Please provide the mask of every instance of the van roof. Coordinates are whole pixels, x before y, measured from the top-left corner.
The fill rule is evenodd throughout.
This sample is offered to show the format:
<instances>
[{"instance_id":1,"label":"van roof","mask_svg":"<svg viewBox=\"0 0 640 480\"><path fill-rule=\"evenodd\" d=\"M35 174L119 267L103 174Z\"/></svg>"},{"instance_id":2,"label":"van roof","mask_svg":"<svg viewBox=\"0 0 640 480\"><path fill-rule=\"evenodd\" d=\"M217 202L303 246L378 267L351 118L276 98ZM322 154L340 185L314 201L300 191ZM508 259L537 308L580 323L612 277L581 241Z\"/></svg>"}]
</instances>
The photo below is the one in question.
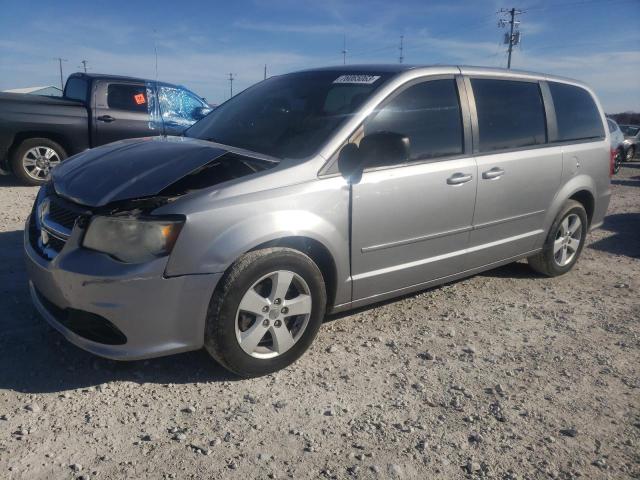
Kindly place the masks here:
<instances>
[{"instance_id":1,"label":"van roof","mask_svg":"<svg viewBox=\"0 0 640 480\"><path fill-rule=\"evenodd\" d=\"M367 71L372 72L379 72L395 74L417 69L428 68L443 68L456 69L465 74L477 74L503 76L524 77L528 77L574 83L578 85L585 86L582 82L571 78L523 70L479 66L463 65L441 64L355 64L351 65L340 65L306 69L302 71L326 71L359 72Z\"/></svg>"}]
</instances>

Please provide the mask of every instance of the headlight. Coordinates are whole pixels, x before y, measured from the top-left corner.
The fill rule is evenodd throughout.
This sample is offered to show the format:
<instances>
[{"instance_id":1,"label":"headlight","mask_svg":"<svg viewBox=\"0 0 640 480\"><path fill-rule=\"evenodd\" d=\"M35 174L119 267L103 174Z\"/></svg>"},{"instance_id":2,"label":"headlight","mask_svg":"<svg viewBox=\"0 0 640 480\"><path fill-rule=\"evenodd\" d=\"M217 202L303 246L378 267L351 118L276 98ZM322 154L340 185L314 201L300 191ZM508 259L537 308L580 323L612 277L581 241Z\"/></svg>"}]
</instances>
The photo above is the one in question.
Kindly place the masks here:
<instances>
[{"instance_id":1,"label":"headlight","mask_svg":"<svg viewBox=\"0 0 640 480\"><path fill-rule=\"evenodd\" d=\"M129 263L141 263L170 254L184 223L184 219L166 218L122 217L97 216L92 218L83 241L84 247L108 254L117 259Z\"/></svg>"}]
</instances>

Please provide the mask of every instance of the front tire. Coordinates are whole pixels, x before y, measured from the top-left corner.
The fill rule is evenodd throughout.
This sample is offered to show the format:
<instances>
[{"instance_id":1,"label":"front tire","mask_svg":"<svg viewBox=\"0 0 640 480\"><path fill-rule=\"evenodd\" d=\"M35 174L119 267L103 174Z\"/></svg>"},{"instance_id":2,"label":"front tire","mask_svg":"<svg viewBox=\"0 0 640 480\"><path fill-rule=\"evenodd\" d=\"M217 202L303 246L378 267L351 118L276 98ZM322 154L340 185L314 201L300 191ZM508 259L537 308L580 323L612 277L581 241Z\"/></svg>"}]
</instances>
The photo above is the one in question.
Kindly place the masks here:
<instances>
[{"instance_id":1,"label":"front tire","mask_svg":"<svg viewBox=\"0 0 640 480\"><path fill-rule=\"evenodd\" d=\"M22 183L34 186L41 185L47 182L49 178L51 169L67 158L67 154L63 147L51 140L46 138L32 138L23 141L13 153L11 160L11 165L13 173L19 178Z\"/></svg>"},{"instance_id":2,"label":"front tire","mask_svg":"<svg viewBox=\"0 0 640 480\"><path fill-rule=\"evenodd\" d=\"M531 268L539 273L551 277L562 275L571 270L577 261L584 245L588 228L588 219L584 207L577 201L569 200L553 222L541 252L528 258L528 262Z\"/></svg>"},{"instance_id":3,"label":"front tire","mask_svg":"<svg viewBox=\"0 0 640 480\"><path fill-rule=\"evenodd\" d=\"M205 348L214 359L227 369L243 377L261 376L284 368L296 361L310 346L323 321L327 299L324 279L318 267L309 257L298 251L287 248L268 248L247 253L238 259L223 276L211 299L207 316L205 335Z\"/></svg>"}]
</instances>

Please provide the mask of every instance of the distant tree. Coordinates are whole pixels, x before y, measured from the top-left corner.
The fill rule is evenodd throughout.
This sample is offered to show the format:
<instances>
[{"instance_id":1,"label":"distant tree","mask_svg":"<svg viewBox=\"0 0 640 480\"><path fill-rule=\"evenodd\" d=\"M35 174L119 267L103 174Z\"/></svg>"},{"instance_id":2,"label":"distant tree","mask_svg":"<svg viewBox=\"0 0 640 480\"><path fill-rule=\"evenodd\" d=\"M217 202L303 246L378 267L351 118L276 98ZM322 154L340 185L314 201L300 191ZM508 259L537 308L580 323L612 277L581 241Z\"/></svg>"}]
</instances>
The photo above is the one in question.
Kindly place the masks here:
<instances>
[{"instance_id":1,"label":"distant tree","mask_svg":"<svg viewBox=\"0 0 640 480\"><path fill-rule=\"evenodd\" d=\"M607 116L615 120L619 124L627 124L640 125L640 113L636 112L632 112L628 111L630 112L625 112L613 114L608 114Z\"/></svg>"}]
</instances>

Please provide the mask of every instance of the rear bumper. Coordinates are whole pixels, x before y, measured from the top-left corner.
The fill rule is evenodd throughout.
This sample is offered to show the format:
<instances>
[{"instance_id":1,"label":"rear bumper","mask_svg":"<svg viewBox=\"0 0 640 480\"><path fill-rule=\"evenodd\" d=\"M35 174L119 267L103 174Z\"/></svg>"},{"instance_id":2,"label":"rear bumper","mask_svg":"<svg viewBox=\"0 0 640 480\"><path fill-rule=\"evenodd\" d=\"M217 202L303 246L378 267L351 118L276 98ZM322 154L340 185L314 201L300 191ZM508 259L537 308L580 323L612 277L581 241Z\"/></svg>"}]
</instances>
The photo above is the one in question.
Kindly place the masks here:
<instances>
[{"instance_id":1,"label":"rear bumper","mask_svg":"<svg viewBox=\"0 0 640 480\"><path fill-rule=\"evenodd\" d=\"M167 259L163 258L143 265L129 265L116 261L105 255L77 247L71 238L62 251L51 261L42 258L31 246L26 227L24 242L25 256L31 294L34 305L45 320L75 345L99 356L120 360L132 360L159 356L202 348L204 341L204 330L209 301L221 274L191 275L165 278L163 274ZM125 336L124 344L111 344L91 340L81 333L87 329L69 327L84 319L99 318ZM66 321L70 312L77 313L73 322Z\"/></svg>"}]
</instances>

